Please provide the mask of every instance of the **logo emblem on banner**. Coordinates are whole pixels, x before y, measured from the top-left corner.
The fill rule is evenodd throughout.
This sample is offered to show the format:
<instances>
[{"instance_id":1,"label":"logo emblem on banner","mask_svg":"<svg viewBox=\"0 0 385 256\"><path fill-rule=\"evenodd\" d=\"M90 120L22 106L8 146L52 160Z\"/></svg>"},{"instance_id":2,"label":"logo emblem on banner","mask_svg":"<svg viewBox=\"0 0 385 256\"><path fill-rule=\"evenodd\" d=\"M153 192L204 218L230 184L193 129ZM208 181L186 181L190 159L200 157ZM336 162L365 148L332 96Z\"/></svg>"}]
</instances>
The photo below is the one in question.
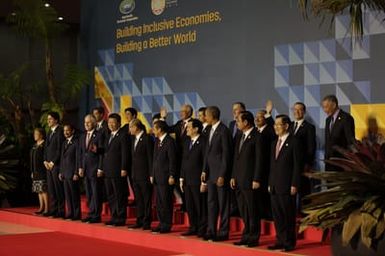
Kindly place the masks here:
<instances>
[{"instance_id":1,"label":"logo emblem on banner","mask_svg":"<svg viewBox=\"0 0 385 256\"><path fill-rule=\"evenodd\" d=\"M166 5L166 0L151 0L151 5L152 11L154 15L158 15L162 14L165 9Z\"/></svg>"},{"instance_id":2,"label":"logo emblem on banner","mask_svg":"<svg viewBox=\"0 0 385 256\"><path fill-rule=\"evenodd\" d=\"M119 9L122 14L130 14L135 8L135 0L123 0L120 4Z\"/></svg>"}]
</instances>

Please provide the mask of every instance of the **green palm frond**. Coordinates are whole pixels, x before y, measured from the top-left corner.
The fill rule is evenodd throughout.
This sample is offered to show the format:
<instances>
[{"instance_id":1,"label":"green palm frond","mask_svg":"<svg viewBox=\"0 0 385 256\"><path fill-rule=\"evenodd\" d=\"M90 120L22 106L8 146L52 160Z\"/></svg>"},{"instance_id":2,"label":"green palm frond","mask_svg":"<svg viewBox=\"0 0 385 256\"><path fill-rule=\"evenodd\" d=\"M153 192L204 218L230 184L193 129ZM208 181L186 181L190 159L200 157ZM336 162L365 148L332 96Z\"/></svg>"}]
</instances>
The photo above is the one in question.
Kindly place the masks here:
<instances>
[{"instance_id":1,"label":"green palm frond","mask_svg":"<svg viewBox=\"0 0 385 256\"><path fill-rule=\"evenodd\" d=\"M323 19L328 16L332 16L332 23L334 22L335 16L348 12L350 17L350 33L352 36L352 40L358 39L362 39L364 32L363 27L365 11L372 11L385 12L385 0L298 0L298 5L304 17L308 19L308 14L309 12L316 17L320 17Z\"/></svg>"},{"instance_id":2,"label":"green palm frond","mask_svg":"<svg viewBox=\"0 0 385 256\"><path fill-rule=\"evenodd\" d=\"M357 143L352 151L336 148L345 158L336 158L325 161L341 168L345 171L337 172L310 172L305 175L311 178L323 181L320 186L325 189L321 192L310 194L304 198L303 212L307 215L302 219L300 230L304 230L308 226L315 226L321 228L331 228L343 224L342 238L343 244L346 245L350 243L354 235L360 232L361 240L367 247L371 247L384 233L385 229L385 163L383 159L383 146L377 145L369 145L362 143Z\"/></svg>"}]
</instances>

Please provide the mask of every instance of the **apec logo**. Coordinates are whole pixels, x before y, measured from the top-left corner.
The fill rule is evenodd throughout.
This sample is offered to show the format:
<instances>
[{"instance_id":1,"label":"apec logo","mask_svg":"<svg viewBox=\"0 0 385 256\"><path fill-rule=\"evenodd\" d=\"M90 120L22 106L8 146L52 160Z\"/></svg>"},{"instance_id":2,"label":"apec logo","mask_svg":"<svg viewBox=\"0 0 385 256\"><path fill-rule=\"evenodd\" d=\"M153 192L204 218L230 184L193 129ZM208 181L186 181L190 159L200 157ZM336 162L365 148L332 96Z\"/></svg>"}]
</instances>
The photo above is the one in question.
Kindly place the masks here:
<instances>
[{"instance_id":1,"label":"apec logo","mask_svg":"<svg viewBox=\"0 0 385 256\"><path fill-rule=\"evenodd\" d=\"M120 4L119 9L122 14L130 14L135 8L135 0L123 0Z\"/></svg>"}]
</instances>

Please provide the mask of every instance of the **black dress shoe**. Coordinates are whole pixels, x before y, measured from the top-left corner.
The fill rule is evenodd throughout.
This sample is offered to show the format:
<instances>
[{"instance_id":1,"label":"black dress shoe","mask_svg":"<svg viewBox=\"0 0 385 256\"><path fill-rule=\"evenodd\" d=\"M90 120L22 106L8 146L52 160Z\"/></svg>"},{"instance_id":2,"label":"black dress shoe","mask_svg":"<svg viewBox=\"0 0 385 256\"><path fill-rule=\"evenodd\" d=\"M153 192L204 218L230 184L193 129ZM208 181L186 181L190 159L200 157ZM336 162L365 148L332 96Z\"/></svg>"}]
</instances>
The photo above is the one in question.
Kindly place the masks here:
<instances>
[{"instance_id":1,"label":"black dress shoe","mask_svg":"<svg viewBox=\"0 0 385 256\"><path fill-rule=\"evenodd\" d=\"M259 244L259 242L255 241L251 241L247 243L247 247L252 248L253 247L257 247Z\"/></svg>"},{"instance_id":2,"label":"black dress shoe","mask_svg":"<svg viewBox=\"0 0 385 256\"><path fill-rule=\"evenodd\" d=\"M154 227L156 228L152 228L151 231L154 233L159 233L161 229L160 227Z\"/></svg>"},{"instance_id":3,"label":"black dress shoe","mask_svg":"<svg viewBox=\"0 0 385 256\"><path fill-rule=\"evenodd\" d=\"M49 217L56 215L56 213L54 212L47 212L42 214L44 215L42 216Z\"/></svg>"},{"instance_id":4,"label":"black dress shoe","mask_svg":"<svg viewBox=\"0 0 385 256\"><path fill-rule=\"evenodd\" d=\"M65 219L65 218L64 214L56 214L51 217L56 218L61 218Z\"/></svg>"},{"instance_id":5,"label":"black dress shoe","mask_svg":"<svg viewBox=\"0 0 385 256\"><path fill-rule=\"evenodd\" d=\"M214 240L214 235L209 234L205 234L204 236L203 234L203 240L207 241L212 240Z\"/></svg>"},{"instance_id":6,"label":"black dress shoe","mask_svg":"<svg viewBox=\"0 0 385 256\"><path fill-rule=\"evenodd\" d=\"M163 234L168 233L172 232L171 231L171 229L160 229L159 233Z\"/></svg>"},{"instance_id":7,"label":"black dress shoe","mask_svg":"<svg viewBox=\"0 0 385 256\"><path fill-rule=\"evenodd\" d=\"M197 235L197 237L202 238L204 237L205 233L206 232L198 232Z\"/></svg>"},{"instance_id":8,"label":"black dress shoe","mask_svg":"<svg viewBox=\"0 0 385 256\"><path fill-rule=\"evenodd\" d=\"M39 215L43 214L43 210L38 211L34 212L35 215Z\"/></svg>"},{"instance_id":9,"label":"black dress shoe","mask_svg":"<svg viewBox=\"0 0 385 256\"><path fill-rule=\"evenodd\" d=\"M193 230L189 230L181 234L183 236L192 236L197 234L197 232Z\"/></svg>"},{"instance_id":10,"label":"black dress shoe","mask_svg":"<svg viewBox=\"0 0 385 256\"><path fill-rule=\"evenodd\" d=\"M88 222L93 218L87 217L81 220L83 222Z\"/></svg>"},{"instance_id":11,"label":"black dress shoe","mask_svg":"<svg viewBox=\"0 0 385 256\"><path fill-rule=\"evenodd\" d=\"M116 222L112 225L116 227L122 226L125 226L126 225L125 222Z\"/></svg>"},{"instance_id":12,"label":"black dress shoe","mask_svg":"<svg viewBox=\"0 0 385 256\"><path fill-rule=\"evenodd\" d=\"M99 223L102 221L100 219L96 218L92 218L90 219L89 219L87 223L93 224L95 223Z\"/></svg>"},{"instance_id":13,"label":"black dress shoe","mask_svg":"<svg viewBox=\"0 0 385 256\"><path fill-rule=\"evenodd\" d=\"M144 225L143 228L143 230L151 230L151 226L149 225Z\"/></svg>"},{"instance_id":14,"label":"black dress shoe","mask_svg":"<svg viewBox=\"0 0 385 256\"><path fill-rule=\"evenodd\" d=\"M70 220L75 221L81 220L81 217L74 217Z\"/></svg>"},{"instance_id":15,"label":"black dress shoe","mask_svg":"<svg viewBox=\"0 0 385 256\"><path fill-rule=\"evenodd\" d=\"M237 246L247 245L248 243L248 241L246 240L242 240L232 243Z\"/></svg>"},{"instance_id":16,"label":"black dress shoe","mask_svg":"<svg viewBox=\"0 0 385 256\"><path fill-rule=\"evenodd\" d=\"M275 245L268 246L267 249L270 250L283 250L284 248L284 246L279 244L273 244Z\"/></svg>"},{"instance_id":17,"label":"black dress shoe","mask_svg":"<svg viewBox=\"0 0 385 256\"><path fill-rule=\"evenodd\" d=\"M105 221L105 225L109 226L113 226L115 223L115 221L111 220L106 222Z\"/></svg>"},{"instance_id":18,"label":"black dress shoe","mask_svg":"<svg viewBox=\"0 0 385 256\"><path fill-rule=\"evenodd\" d=\"M213 240L213 241L218 242L225 241L229 239L228 236L216 236Z\"/></svg>"},{"instance_id":19,"label":"black dress shoe","mask_svg":"<svg viewBox=\"0 0 385 256\"><path fill-rule=\"evenodd\" d=\"M285 246L283 250L285 252L289 252L294 250L296 248L293 246Z\"/></svg>"},{"instance_id":20,"label":"black dress shoe","mask_svg":"<svg viewBox=\"0 0 385 256\"><path fill-rule=\"evenodd\" d=\"M128 225L128 228L131 229L137 229L142 227L142 225L140 224L135 224L131 225Z\"/></svg>"}]
</instances>

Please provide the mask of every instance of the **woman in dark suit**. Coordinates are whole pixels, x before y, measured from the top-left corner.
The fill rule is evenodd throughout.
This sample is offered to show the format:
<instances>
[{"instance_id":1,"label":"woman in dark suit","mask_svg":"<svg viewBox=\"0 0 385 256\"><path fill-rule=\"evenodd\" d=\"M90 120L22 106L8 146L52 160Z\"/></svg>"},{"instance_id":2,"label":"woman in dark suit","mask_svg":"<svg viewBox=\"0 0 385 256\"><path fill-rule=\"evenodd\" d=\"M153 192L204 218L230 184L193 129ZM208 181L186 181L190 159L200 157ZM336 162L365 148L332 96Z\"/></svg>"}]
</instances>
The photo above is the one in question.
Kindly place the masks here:
<instances>
[{"instance_id":1,"label":"woman in dark suit","mask_svg":"<svg viewBox=\"0 0 385 256\"><path fill-rule=\"evenodd\" d=\"M48 206L47 183L47 179L46 170L44 166L44 145L45 133L44 129L40 128L36 128L33 135L35 143L31 150L30 158L30 162L32 182L32 192L38 193L39 201L39 210L34 214L40 214L48 212Z\"/></svg>"}]
</instances>

